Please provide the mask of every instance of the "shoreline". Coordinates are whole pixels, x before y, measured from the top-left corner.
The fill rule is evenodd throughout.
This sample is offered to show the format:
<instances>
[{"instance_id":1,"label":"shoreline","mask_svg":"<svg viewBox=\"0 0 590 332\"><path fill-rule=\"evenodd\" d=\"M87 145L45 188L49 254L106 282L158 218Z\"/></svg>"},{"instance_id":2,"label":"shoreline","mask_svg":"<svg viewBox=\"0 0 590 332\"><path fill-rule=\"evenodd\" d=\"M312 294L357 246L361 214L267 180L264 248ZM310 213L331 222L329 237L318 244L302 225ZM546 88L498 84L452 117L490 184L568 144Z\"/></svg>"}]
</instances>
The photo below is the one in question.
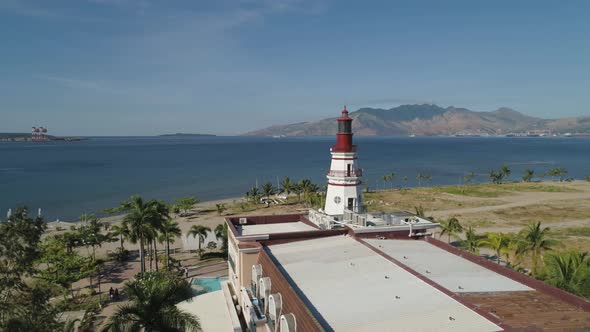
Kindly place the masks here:
<instances>
[{"instance_id":1,"label":"shoreline","mask_svg":"<svg viewBox=\"0 0 590 332\"><path fill-rule=\"evenodd\" d=\"M205 208L215 208L215 204L233 204L246 202L245 197L231 197L227 198L218 199L201 201L193 206L192 210L199 209L203 210ZM84 221L80 220L73 221L59 220L52 221L46 221L49 230L54 230L58 227L70 229L69 227L77 225ZM121 222L125 214L121 213L122 214L108 215L98 218L101 222L110 224L111 225ZM553 183L567 183L565 182L558 182L550 180L545 180L543 181L535 181L530 183L550 184ZM459 185L434 185L423 188L437 188L454 187ZM460 186L478 185L485 184L492 184L488 182L464 184ZM568 183L585 183L588 181L581 179L577 179L575 180ZM377 193L381 191L386 192L390 191L390 189L384 190L377 190ZM421 187L413 187L411 186L407 189L418 189ZM375 192L374 188L370 192ZM516 183L523 183L521 182L513 182ZM511 182L506 182L507 184Z\"/></svg>"},{"instance_id":2,"label":"shoreline","mask_svg":"<svg viewBox=\"0 0 590 332\"><path fill-rule=\"evenodd\" d=\"M472 225L480 232L515 232L525 227L528 222L536 220L561 232L577 227L583 230L590 227L590 181L577 180L573 182L561 182L545 181L541 183L516 183L516 189L511 189L512 185L507 186L488 184L474 184L471 193L468 186L466 194L457 194L452 191L440 190L440 186L416 188L407 192L391 189L368 193L372 196L371 210L384 212L395 211L411 211L417 206L423 206L428 215L442 221L454 216L458 218L465 226ZM201 225L213 229L224 222L226 217L234 215L246 216L286 214L297 213L303 204L272 205L268 208L263 204L243 211L238 204L246 199L235 197L200 202L191 209L194 214L181 217L173 214L172 219L177 222L182 234L170 247L175 250L186 250L194 245L195 240L187 235L193 225ZM57 235L69 231L71 226L77 226L79 222L49 222L46 236ZM585 238L567 235L569 246L589 251L590 246ZM118 249L120 243L116 242L104 243L96 252L104 256ZM102 217L100 221L112 225L120 223L124 214ZM232 204L237 203L220 215L215 208L215 204ZM125 247L129 250L136 250L139 246L125 241ZM566 219L559 211L565 207L571 212ZM216 241L215 235L211 232L206 241ZM565 188L561 190L553 190L553 186ZM489 192L496 194L488 196Z\"/></svg>"}]
</instances>

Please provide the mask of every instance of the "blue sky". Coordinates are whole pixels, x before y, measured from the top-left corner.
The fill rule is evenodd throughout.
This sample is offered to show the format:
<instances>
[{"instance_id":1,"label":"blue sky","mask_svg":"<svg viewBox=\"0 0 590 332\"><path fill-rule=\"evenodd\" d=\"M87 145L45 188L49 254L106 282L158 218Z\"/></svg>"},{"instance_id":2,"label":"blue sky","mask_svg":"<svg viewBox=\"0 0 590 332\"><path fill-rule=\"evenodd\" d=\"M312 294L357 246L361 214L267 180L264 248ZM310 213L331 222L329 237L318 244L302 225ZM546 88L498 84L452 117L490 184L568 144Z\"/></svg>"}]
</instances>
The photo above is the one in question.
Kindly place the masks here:
<instances>
[{"instance_id":1,"label":"blue sky","mask_svg":"<svg viewBox=\"0 0 590 332\"><path fill-rule=\"evenodd\" d=\"M202 1L194 0L0 0L0 132L28 131L32 125L46 125L57 135L147 135L176 132L235 134L271 125L318 119L336 115L345 103L352 109L367 106L389 108L400 104L432 102L444 106L454 105L484 111L506 106L535 116L552 118L590 114L590 1L463 1L227 0Z\"/></svg>"}]
</instances>

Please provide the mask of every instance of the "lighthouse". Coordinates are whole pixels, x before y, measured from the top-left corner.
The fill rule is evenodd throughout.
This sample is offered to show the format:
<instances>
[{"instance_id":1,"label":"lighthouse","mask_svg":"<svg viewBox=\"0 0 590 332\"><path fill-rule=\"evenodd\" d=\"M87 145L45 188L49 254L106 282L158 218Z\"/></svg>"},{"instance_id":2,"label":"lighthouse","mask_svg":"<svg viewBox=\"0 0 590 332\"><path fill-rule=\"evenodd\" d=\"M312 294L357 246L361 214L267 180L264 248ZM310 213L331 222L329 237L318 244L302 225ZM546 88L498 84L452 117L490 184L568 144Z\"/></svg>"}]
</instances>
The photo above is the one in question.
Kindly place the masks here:
<instances>
[{"instance_id":1,"label":"lighthouse","mask_svg":"<svg viewBox=\"0 0 590 332\"><path fill-rule=\"evenodd\" d=\"M357 151L356 146L352 144L352 120L345 106L341 115L337 120L338 124L337 140L336 143L331 149L331 165L327 175L328 183L325 206L325 214L333 216L343 215L345 210L349 210L356 213L360 212L362 206L359 186L361 183L362 170L357 167Z\"/></svg>"}]
</instances>

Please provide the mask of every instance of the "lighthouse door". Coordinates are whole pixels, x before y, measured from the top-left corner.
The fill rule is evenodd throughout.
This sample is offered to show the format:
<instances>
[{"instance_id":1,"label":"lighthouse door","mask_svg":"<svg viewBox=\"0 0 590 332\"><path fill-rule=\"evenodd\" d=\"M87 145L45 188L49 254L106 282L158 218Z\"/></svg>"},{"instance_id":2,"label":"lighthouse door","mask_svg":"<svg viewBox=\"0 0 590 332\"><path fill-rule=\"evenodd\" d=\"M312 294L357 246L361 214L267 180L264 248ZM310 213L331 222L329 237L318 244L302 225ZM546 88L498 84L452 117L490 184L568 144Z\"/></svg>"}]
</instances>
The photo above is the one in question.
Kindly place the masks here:
<instances>
[{"instance_id":1,"label":"lighthouse door","mask_svg":"<svg viewBox=\"0 0 590 332\"><path fill-rule=\"evenodd\" d=\"M354 204L354 198L348 198L348 200L347 209L352 210L353 210Z\"/></svg>"}]
</instances>

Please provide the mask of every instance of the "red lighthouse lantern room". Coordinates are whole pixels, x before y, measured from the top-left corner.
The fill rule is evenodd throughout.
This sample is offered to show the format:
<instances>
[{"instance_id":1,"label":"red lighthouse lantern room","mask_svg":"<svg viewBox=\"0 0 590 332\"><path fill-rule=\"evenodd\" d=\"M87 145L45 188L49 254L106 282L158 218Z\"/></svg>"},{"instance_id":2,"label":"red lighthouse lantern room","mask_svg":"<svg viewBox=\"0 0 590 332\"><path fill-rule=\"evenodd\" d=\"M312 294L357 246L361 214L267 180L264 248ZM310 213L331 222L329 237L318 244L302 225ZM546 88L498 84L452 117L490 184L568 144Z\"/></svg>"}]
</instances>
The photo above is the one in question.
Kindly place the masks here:
<instances>
[{"instance_id":1,"label":"red lighthouse lantern room","mask_svg":"<svg viewBox=\"0 0 590 332\"><path fill-rule=\"evenodd\" d=\"M355 146L352 143L352 118L349 117L348 112L345 105L342 111L342 115L337 119L338 123L337 142L332 148L332 152L352 152L355 150Z\"/></svg>"}]
</instances>

